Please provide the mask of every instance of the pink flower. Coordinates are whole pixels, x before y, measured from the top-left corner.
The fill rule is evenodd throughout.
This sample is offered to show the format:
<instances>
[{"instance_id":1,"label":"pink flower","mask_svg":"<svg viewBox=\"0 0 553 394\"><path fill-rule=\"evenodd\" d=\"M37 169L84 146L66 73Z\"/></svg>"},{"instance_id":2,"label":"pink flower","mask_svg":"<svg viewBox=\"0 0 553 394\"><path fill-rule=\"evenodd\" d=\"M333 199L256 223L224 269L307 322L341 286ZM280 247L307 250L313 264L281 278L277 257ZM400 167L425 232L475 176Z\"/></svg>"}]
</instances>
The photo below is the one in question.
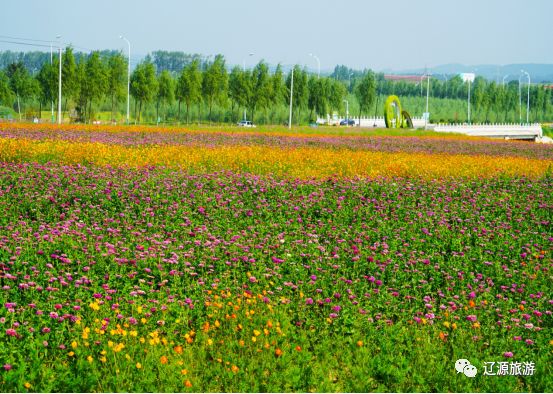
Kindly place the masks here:
<instances>
[{"instance_id":1,"label":"pink flower","mask_svg":"<svg viewBox=\"0 0 553 394\"><path fill-rule=\"evenodd\" d=\"M3 368L4 368L5 371L8 371L12 369L12 365L10 364L4 364Z\"/></svg>"},{"instance_id":2,"label":"pink flower","mask_svg":"<svg viewBox=\"0 0 553 394\"><path fill-rule=\"evenodd\" d=\"M11 328L6 330L6 334L9 336L16 336L17 334L16 330Z\"/></svg>"},{"instance_id":3,"label":"pink flower","mask_svg":"<svg viewBox=\"0 0 553 394\"><path fill-rule=\"evenodd\" d=\"M306 305L310 305L313 304L313 299L311 298L307 298L305 301Z\"/></svg>"},{"instance_id":4,"label":"pink flower","mask_svg":"<svg viewBox=\"0 0 553 394\"><path fill-rule=\"evenodd\" d=\"M249 281L252 283L258 282L257 281L256 277L252 276L249 278Z\"/></svg>"},{"instance_id":5,"label":"pink flower","mask_svg":"<svg viewBox=\"0 0 553 394\"><path fill-rule=\"evenodd\" d=\"M511 352L504 352L503 355L506 358L511 358L515 355Z\"/></svg>"},{"instance_id":6,"label":"pink flower","mask_svg":"<svg viewBox=\"0 0 553 394\"><path fill-rule=\"evenodd\" d=\"M476 322L477 320L477 316L475 315L468 315L466 318L466 320L473 322Z\"/></svg>"}]
</instances>

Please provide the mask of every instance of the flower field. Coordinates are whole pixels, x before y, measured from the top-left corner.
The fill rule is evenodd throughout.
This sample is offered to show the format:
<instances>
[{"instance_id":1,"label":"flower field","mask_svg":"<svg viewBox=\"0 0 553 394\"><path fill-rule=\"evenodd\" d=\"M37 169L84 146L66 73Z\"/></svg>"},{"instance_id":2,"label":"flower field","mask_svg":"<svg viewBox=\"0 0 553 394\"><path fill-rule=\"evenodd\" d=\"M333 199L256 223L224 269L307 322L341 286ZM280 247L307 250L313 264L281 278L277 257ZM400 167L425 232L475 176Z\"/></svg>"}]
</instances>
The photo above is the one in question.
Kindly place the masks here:
<instances>
[{"instance_id":1,"label":"flower field","mask_svg":"<svg viewBox=\"0 0 553 394\"><path fill-rule=\"evenodd\" d=\"M552 391L553 303L552 289L553 149L539 144L468 139L459 137L336 135L328 132L304 133L165 130L0 124L0 392L109 391L148 392L249 391L289 392L446 391ZM485 376L484 362L534 362L535 372L524 376ZM479 369L474 379L455 372L456 359L467 359Z\"/></svg>"}]
</instances>

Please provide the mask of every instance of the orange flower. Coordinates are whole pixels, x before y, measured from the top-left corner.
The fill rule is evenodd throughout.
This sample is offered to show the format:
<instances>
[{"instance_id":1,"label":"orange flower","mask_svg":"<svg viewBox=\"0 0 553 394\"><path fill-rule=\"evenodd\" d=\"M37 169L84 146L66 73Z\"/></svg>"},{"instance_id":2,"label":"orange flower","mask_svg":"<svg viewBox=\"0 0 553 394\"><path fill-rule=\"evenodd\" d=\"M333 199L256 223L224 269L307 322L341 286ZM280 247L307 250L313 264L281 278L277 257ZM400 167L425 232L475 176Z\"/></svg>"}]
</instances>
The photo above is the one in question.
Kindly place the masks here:
<instances>
[{"instance_id":1,"label":"orange flower","mask_svg":"<svg viewBox=\"0 0 553 394\"><path fill-rule=\"evenodd\" d=\"M162 356L160 359L161 364L165 364L164 365L168 363L168 358L166 356Z\"/></svg>"},{"instance_id":2,"label":"orange flower","mask_svg":"<svg viewBox=\"0 0 553 394\"><path fill-rule=\"evenodd\" d=\"M186 380L185 382L185 386L188 387L192 387L192 382L191 384L190 380Z\"/></svg>"},{"instance_id":3,"label":"orange flower","mask_svg":"<svg viewBox=\"0 0 553 394\"><path fill-rule=\"evenodd\" d=\"M439 338L443 341L445 341L447 337L447 334L443 332L440 332L439 334Z\"/></svg>"},{"instance_id":4,"label":"orange flower","mask_svg":"<svg viewBox=\"0 0 553 394\"><path fill-rule=\"evenodd\" d=\"M475 307L476 303L475 305L475 302L472 300L469 301L469 306L471 307Z\"/></svg>"},{"instance_id":5,"label":"orange flower","mask_svg":"<svg viewBox=\"0 0 553 394\"><path fill-rule=\"evenodd\" d=\"M174 347L174 351L178 354L182 354L183 350L183 347L179 345Z\"/></svg>"},{"instance_id":6,"label":"orange flower","mask_svg":"<svg viewBox=\"0 0 553 394\"><path fill-rule=\"evenodd\" d=\"M278 357L280 357L283 353L283 351L279 348L278 347L275 351L275 355Z\"/></svg>"},{"instance_id":7,"label":"orange flower","mask_svg":"<svg viewBox=\"0 0 553 394\"><path fill-rule=\"evenodd\" d=\"M363 342L360 340L358 341L356 342L358 343L356 343L358 347L362 347L363 346Z\"/></svg>"},{"instance_id":8,"label":"orange flower","mask_svg":"<svg viewBox=\"0 0 553 394\"><path fill-rule=\"evenodd\" d=\"M296 352L297 351L301 351L302 349L299 345L295 347Z\"/></svg>"},{"instance_id":9,"label":"orange flower","mask_svg":"<svg viewBox=\"0 0 553 394\"><path fill-rule=\"evenodd\" d=\"M239 370L239 368L235 365L233 365L231 369L233 373L237 373Z\"/></svg>"}]
</instances>

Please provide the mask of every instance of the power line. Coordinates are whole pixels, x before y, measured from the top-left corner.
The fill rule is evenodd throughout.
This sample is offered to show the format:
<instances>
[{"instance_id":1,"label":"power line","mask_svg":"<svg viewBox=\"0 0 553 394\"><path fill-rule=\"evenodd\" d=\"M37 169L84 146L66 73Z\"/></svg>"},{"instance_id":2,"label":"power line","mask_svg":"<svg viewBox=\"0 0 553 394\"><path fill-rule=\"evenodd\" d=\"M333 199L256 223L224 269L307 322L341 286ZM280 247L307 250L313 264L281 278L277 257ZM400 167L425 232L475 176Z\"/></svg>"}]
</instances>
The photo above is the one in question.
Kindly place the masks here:
<instances>
[{"instance_id":1,"label":"power line","mask_svg":"<svg viewBox=\"0 0 553 394\"><path fill-rule=\"evenodd\" d=\"M46 40L30 39L18 37L8 36L0 35L0 38L14 39L16 40L29 41L40 42L51 43L55 41L53 40Z\"/></svg>"},{"instance_id":2,"label":"power line","mask_svg":"<svg viewBox=\"0 0 553 394\"><path fill-rule=\"evenodd\" d=\"M7 43L22 45L32 46L37 47L43 47L50 48L50 45L39 44L35 44L29 43L12 41L4 40L0 40L0 42Z\"/></svg>"}]
</instances>

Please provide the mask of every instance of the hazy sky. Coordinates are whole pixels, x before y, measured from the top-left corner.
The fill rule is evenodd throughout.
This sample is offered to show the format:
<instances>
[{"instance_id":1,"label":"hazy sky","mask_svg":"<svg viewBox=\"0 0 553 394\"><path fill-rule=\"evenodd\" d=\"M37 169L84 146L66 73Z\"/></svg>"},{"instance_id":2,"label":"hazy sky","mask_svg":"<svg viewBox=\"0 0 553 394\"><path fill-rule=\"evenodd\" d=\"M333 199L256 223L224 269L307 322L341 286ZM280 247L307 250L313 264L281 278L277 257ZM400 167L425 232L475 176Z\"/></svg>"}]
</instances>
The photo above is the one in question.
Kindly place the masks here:
<instances>
[{"instance_id":1,"label":"hazy sky","mask_svg":"<svg viewBox=\"0 0 553 394\"><path fill-rule=\"evenodd\" d=\"M310 53L319 56L322 70L330 70L337 64L344 64L353 68L392 69L422 68L449 63L476 64L553 63L553 42L551 32L553 9L553 0L377 0L279 0L275 1L249 0L201 0L197 1L161 0L19 0L3 2L0 35L45 40L54 39L60 33L65 42L89 49L127 49L119 35L123 34L131 41L133 53L143 55L156 49L175 50L206 55L222 53L230 64L242 64L244 57L250 66L263 58L270 63L304 64L315 70L317 63ZM0 42L0 50L29 50L34 48Z\"/></svg>"}]
</instances>

